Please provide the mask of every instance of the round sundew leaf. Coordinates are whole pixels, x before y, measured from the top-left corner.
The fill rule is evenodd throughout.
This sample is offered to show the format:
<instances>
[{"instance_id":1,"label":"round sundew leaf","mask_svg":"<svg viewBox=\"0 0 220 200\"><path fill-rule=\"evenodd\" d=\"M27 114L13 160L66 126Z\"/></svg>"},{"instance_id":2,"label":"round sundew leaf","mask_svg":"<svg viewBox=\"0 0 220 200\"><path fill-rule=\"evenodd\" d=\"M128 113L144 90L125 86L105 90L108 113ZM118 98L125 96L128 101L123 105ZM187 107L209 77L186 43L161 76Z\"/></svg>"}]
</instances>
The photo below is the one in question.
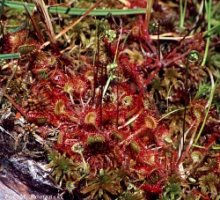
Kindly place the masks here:
<instances>
[{"instance_id":1,"label":"round sundew leaf","mask_svg":"<svg viewBox=\"0 0 220 200\"><path fill-rule=\"evenodd\" d=\"M36 48L36 46L34 45L23 45L19 47L18 50L21 54L22 55L27 54L33 52Z\"/></svg>"},{"instance_id":2,"label":"round sundew leaf","mask_svg":"<svg viewBox=\"0 0 220 200\"><path fill-rule=\"evenodd\" d=\"M149 115L144 118L144 119L146 127L150 129L155 129L157 126L157 122L155 118L151 116L149 116Z\"/></svg>"},{"instance_id":3,"label":"round sundew leaf","mask_svg":"<svg viewBox=\"0 0 220 200\"><path fill-rule=\"evenodd\" d=\"M100 135L96 135L94 136L89 136L87 140L87 142L89 145L95 143L101 143L105 142L105 140L104 136Z\"/></svg>"},{"instance_id":4,"label":"round sundew leaf","mask_svg":"<svg viewBox=\"0 0 220 200\"><path fill-rule=\"evenodd\" d=\"M70 94L73 90L73 84L69 82L67 82L66 84L65 82L64 88L63 88L65 92Z\"/></svg>"},{"instance_id":5,"label":"round sundew leaf","mask_svg":"<svg viewBox=\"0 0 220 200\"><path fill-rule=\"evenodd\" d=\"M135 153L139 153L140 151L140 146L135 142L131 142L130 145L131 150L135 152Z\"/></svg>"},{"instance_id":6,"label":"round sundew leaf","mask_svg":"<svg viewBox=\"0 0 220 200\"><path fill-rule=\"evenodd\" d=\"M63 101L64 100L58 100L55 105L54 112L56 115L60 115L65 113L65 105Z\"/></svg>"},{"instance_id":7,"label":"round sundew leaf","mask_svg":"<svg viewBox=\"0 0 220 200\"><path fill-rule=\"evenodd\" d=\"M71 150L75 153L81 154L84 150L83 146L79 143L74 144L71 148Z\"/></svg>"},{"instance_id":8,"label":"round sundew leaf","mask_svg":"<svg viewBox=\"0 0 220 200\"><path fill-rule=\"evenodd\" d=\"M164 141L168 143L172 143L173 142L171 138L169 136L165 136L164 139Z\"/></svg>"},{"instance_id":9,"label":"round sundew leaf","mask_svg":"<svg viewBox=\"0 0 220 200\"><path fill-rule=\"evenodd\" d=\"M202 156L201 152L197 151L195 151L191 153L191 158L192 158L194 163L199 162Z\"/></svg>"},{"instance_id":10,"label":"round sundew leaf","mask_svg":"<svg viewBox=\"0 0 220 200\"><path fill-rule=\"evenodd\" d=\"M114 139L121 141L123 138L123 137L119 132L115 131L114 131L111 133Z\"/></svg>"},{"instance_id":11,"label":"round sundew leaf","mask_svg":"<svg viewBox=\"0 0 220 200\"><path fill-rule=\"evenodd\" d=\"M97 115L96 112L91 112L87 113L87 115L85 116L84 123L86 124L90 124L95 126L96 124Z\"/></svg>"}]
</instances>

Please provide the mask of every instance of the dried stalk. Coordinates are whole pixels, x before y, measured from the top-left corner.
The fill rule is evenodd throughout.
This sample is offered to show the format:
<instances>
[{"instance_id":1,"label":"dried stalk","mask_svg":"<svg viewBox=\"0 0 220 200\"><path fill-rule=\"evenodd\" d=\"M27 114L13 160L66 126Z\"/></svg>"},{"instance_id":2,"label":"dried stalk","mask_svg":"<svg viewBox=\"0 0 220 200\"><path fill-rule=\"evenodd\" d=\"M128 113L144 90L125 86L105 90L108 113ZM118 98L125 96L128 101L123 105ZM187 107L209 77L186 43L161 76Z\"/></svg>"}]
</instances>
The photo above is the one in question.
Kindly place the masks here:
<instances>
[{"instance_id":1,"label":"dried stalk","mask_svg":"<svg viewBox=\"0 0 220 200\"><path fill-rule=\"evenodd\" d=\"M50 42L54 44L55 44L55 36L53 28L50 17L48 11L48 10L43 0L33 0L33 1L35 4L37 8L41 14L44 19L45 24L48 31L48 35L50 39Z\"/></svg>"},{"instance_id":2,"label":"dried stalk","mask_svg":"<svg viewBox=\"0 0 220 200\"><path fill-rule=\"evenodd\" d=\"M100 0L92 6L77 20L72 22L72 24L71 24L67 27L54 37L55 40L59 39L59 38L70 30L74 27L87 16L88 16L90 12L94 10L102 1L103 0ZM52 42L48 41L46 42L42 45L40 49L42 49L49 45Z\"/></svg>"}]
</instances>

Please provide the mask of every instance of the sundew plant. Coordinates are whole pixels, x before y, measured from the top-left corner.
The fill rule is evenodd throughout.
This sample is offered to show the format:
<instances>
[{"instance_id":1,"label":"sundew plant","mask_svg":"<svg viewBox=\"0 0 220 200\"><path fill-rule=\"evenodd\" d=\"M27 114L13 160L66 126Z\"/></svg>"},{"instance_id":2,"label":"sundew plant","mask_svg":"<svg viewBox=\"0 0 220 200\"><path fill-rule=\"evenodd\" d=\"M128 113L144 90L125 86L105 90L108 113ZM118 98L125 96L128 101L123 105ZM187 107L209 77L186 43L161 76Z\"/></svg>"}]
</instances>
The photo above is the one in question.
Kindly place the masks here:
<instances>
[{"instance_id":1,"label":"sundew plant","mask_svg":"<svg viewBox=\"0 0 220 200\"><path fill-rule=\"evenodd\" d=\"M220 73L220 2L216 0L105 0L72 0L48 0L18 1L0 0L0 32L0 139L2 160L7 160L15 166L14 157L18 156L34 162L43 173L47 173L46 181L51 181L55 190L52 195L54 199L105 200L174 200L178 199L215 200L220 199ZM34 165L27 179L19 177L35 194L36 187L32 179L36 181L33 173ZM38 186L44 188L45 178L38 178ZM44 194L43 188L39 193Z\"/></svg>"}]
</instances>

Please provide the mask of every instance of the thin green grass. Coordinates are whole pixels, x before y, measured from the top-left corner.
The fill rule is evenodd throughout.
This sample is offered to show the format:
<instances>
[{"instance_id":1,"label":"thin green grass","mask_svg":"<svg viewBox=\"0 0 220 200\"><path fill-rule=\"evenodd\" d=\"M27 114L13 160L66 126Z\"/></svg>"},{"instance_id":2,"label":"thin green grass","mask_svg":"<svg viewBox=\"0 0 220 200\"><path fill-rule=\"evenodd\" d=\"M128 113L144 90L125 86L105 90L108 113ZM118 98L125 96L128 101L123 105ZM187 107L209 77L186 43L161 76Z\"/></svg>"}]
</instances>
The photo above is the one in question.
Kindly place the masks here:
<instances>
[{"instance_id":1,"label":"thin green grass","mask_svg":"<svg viewBox=\"0 0 220 200\"><path fill-rule=\"evenodd\" d=\"M206 149L206 147L195 144L193 144L193 147L201 149ZM211 149L216 150L220 150L220 145L213 145L211 148Z\"/></svg>"},{"instance_id":2,"label":"thin green grass","mask_svg":"<svg viewBox=\"0 0 220 200\"><path fill-rule=\"evenodd\" d=\"M214 150L220 150L220 145L213 145L212 148Z\"/></svg>"},{"instance_id":3,"label":"thin green grass","mask_svg":"<svg viewBox=\"0 0 220 200\"><path fill-rule=\"evenodd\" d=\"M210 37L210 35L215 34L215 32L219 30L220 28L220 22L208 30L204 32L204 36Z\"/></svg>"},{"instance_id":4,"label":"thin green grass","mask_svg":"<svg viewBox=\"0 0 220 200\"><path fill-rule=\"evenodd\" d=\"M187 5L187 0L184 0L184 3L183 0L181 0L179 1L180 15L180 20L179 25L180 23L180 28L183 29L184 27L185 18Z\"/></svg>"},{"instance_id":5,"label":"thin green grass","mask_svg":"<svg viewBox=\"0 0 220 200\"><path fill-rule=\"evenodd\" d=\"M201 135L202 131L203 131L208 118L209 112L212 105L213 100L215 92L216 86L216 82L215 84L214 79L212 74L208 69L209 76L210 74L211 84L211 89L209 99L206 107L205 116L200 129L194 142L194 144L198 144L197 143Z\"/></svg>"},{"instance_id":6,"label":"thin green grass","mask_svg":"<svg viewBox=\"0 0 220 200\"><path fill-rule=\"evenodd\" d=\"M2 0L0 6L0 20L2 16L4 12L4 10L5 0Z\"/></svg>"},{"instance_id":7,"label":"thin green grass","mask_svg":"<svg viewBox=\"0 0 220 200\"><path fill-rule=\"evenodd\" d=\"M205 0L205 8L207 15L207 24L208 22L207 28L207 32L209 32L210 33L211 27L212 10L212 0ZM205 66L208 55L210 43L210 35L209 33L209 35L206 40L206 44L205 51L203 59L201 66Z\"/></svg>"},{"instance_id":8,"label":"thin green grass","mask_svg":"<svg viewBox=\"0 0 220 200\"><path fill-rule=\"evenodd\" d=\"M89 14L89 15L94 16L100 16L115 15L113 16L122 15L128 15L141 14L145 14L146 10L144 9L96 9ZM50 13L62 14L66 14L79 16L84 14L88 9L80 8L70 8L59 6L52 6L47 8ZM13 1L7 1L1 0L0 3L7 7L16 9L20 9L24 10L24 4L26 4L27 5L29 9L34 9L35 5L33 3L29 3Z\"/></svg>"},{"instance_id":9,"label":"thin green grass","mask_svg":"<svg viewBox=\"0 0 220 200\"><path fill-rule=\"evenodd\" d=\"M20 57L20 53L12 53L8 54L0 54L0 60L4 60L13 59L19 59Z\"/></svg>"}]
</instances>

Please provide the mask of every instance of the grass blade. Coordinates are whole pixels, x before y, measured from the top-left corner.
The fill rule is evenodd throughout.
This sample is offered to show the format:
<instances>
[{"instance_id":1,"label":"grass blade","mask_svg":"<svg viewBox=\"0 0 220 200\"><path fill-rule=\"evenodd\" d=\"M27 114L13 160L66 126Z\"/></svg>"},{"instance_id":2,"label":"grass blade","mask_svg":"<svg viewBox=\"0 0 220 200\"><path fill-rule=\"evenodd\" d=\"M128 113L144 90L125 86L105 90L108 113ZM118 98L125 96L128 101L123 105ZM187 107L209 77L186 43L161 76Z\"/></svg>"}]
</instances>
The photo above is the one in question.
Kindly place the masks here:
<instances>
[{"instance_id":1,"label":"grass blade","mask_svg":"<svg viewBox=\"0 0 220 200\"><path fill-rule=\"evenodd\" d=\"M207 106L204 119L201 126L196 138L194 142L194 144L198 144L197 143L201 135L207 121L210 109L212 105L212 102L214 97L216 86L212 73L211 74L210 70L208 70L209 76L210 74L211 84L212 84L209 98L207 105Z\"/></svg>"},{"instance_id":2,"label":"grass blade","mask_svg":"<svg viewBox=\"0 0 220 200\"><path fill-rule=\"evenodd\" d=\"M146 10L144 9L97 9L93 11L88 15L95 16L105 16L110 14L113 15L128 15L141 14L145 14ZM76 15L76 16L83 15L87 10L88 9L80 8L71 8L60 6L50 6L49 8L48 6L48 11L51 13L63 14ZM6 6L10 8L19 9L23 10L24 8L24 2L12 1L7 1L1 0L0 2ZM34 5L33 3L29 3L27 4L30 9L34 9Z\"/></svg>"},{"instance_id":3,"label":"grass blade","mask_svg":"<svg viewBox=\"0 0 220 200\"><path fill-rule=\"evenodd\" d=\"M20 57L20 53L11 53L9 54L0 54L0 60L14 59L19 59Z\"/></svg>"},{"instance_id":4,"label":"grass blade","mask_svg":"<svg viewBox=\"0 0 220 200\"><path fill-rule=\"evenodd\" d=\"M207 24L208 22L207 28L207 32L210 32L211 28L211 24L212 10L212 0L207 0L209 1L205 1L205 7L207 14ZM206 40L206 44L205 51L203 59L201 66L205 66L208 55L210 43L210 36L208 36L208 38Z\"/></svg>"},{"instance_id":5,"label":"grass blade","mask_svg":"<svg viewBox=\"0 0 220 200\"><path fill-rule=\"evenodd\" d=\"M0 12L0 19L1 19L4 12L4 10L5 0L3 0L1 1Z\"/></svg>"}]
</instances>

